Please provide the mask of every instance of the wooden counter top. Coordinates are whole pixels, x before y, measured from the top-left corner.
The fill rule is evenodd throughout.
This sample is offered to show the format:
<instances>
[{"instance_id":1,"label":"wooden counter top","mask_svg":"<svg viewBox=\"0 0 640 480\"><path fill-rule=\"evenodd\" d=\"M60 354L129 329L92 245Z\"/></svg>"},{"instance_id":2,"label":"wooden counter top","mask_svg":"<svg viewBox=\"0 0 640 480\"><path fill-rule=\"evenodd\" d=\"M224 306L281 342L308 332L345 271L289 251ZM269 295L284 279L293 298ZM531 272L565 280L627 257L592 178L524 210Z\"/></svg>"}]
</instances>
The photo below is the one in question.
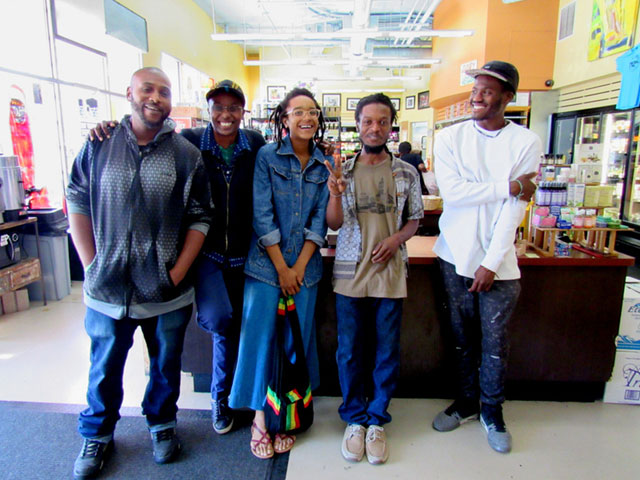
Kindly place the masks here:
<instances>
[{"instance_id":1,"label":"wooden counter top","mask_svg":"<svg viewBox=\"0 0 640 480\"><path fill-rule=\"evenodd\" d=\"M521 266L576 266L595 267L630 266L634 264L635 260L633 257L620 253L616 256L597 257L584 253L572 250L571 257L557 257L523 256L518 258L518 264ZM436 261L437 257L433 251L433 246L437 237L433 236L414 236L407 243L407 247L409 255L409 263L412 265L427 265L432 264ZM321 254L328 259L332 259L335 255L335 249L322 248ZM538 255L531 252L527 252L531 255Z\"/></svg>"}]
</instances>

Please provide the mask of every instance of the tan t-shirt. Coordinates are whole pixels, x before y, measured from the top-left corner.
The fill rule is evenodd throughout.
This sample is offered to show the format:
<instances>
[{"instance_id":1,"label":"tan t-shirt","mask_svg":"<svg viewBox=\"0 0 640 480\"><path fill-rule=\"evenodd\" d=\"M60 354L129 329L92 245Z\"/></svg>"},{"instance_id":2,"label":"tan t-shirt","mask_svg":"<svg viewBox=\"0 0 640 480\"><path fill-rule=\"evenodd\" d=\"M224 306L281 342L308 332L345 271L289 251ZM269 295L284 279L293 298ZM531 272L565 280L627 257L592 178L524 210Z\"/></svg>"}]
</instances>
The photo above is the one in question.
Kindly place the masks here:
<instances>
[{"instance_id":1,"label":"tan t-shirt","mask_svg":"<svg viewBox=\"0 0 640 480\"><path fill-rule=\"evenodd\" d=\"M387 263L375 263L371 261L373 250L378 243L397 232L397 219L396 188L391 168L391 160L388 159L376 165L368 165L356 162L354 169L354 176L357 216L362 236L362 258L356 269L354 279L334 279L334 291L342 295L353 297L403 298L407 296L406 287L405 268L399 248Z\"/></svg>"}]
</instances>

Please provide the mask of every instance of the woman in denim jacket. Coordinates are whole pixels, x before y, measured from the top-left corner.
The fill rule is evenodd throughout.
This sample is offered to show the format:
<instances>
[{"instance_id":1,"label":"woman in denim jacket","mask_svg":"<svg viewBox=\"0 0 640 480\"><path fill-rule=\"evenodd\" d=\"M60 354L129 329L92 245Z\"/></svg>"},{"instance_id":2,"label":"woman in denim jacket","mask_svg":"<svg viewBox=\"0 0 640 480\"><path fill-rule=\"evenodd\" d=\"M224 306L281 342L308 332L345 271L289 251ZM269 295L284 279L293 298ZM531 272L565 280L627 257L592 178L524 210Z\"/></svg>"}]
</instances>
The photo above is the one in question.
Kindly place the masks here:
<instances>
[{"instance_id":1,"label":"woman in denim jacket","mask_svg":"<svg viewBox=\"0 0 640 480\"><path fill-rule=\"evenodd\" d=\"M275 323L277 303L280 292L293 295L300 323L312 390L319 386L319 372L316 346L314 313L317 290L322 272L322 260L319 250L323 245L327 229L325 214L329 193L326 186L328 172L324 164L326 158L317 144L322 141L325 127L321 110L310 91L296 88L290 92L278 106L271 118L275 126L276 142L262 147L258 153L255 167L253 193L254 216L253 221L254 233L245 267L246 279L244 293L244 305L238 361L230 398L230 407L235 408L247 407L256 411L252 428L251 451L256 457L265 459L292 449L295 436L277 434L273 442L266 430L264 410L267 385L270 378L275 339Z\"/></svg>"}]
</instances>

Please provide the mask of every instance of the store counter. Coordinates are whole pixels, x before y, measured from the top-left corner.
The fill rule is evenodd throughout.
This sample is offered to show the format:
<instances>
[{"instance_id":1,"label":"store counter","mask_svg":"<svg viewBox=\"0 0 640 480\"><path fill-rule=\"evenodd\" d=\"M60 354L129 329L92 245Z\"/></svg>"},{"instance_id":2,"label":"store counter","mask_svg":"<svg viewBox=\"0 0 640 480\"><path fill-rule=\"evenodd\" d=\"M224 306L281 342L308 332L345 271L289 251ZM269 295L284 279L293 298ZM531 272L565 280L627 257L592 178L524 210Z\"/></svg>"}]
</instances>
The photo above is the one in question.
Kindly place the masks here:
<instances>
[{"instance_id":1,"label":"store counter","mask_svg":"<svg viewBox=\"0 0 640 480\"><path fill-rule=\"evenodd\" d=\"M571 258L520 258L522 293L510 325L511 348L507 384L507 398L592 400L600 397L612 370L627 266L634 264L633 258L625 255L607 258L594 258L576 251ZM414 397L452 397L454 393L452 348L437 260L432 250L436 237L414 237L408 243L410 262L408 282L408 298L404 300L401 340L401 365L397 396ZM325 266L319 289L316 310L317 335L321 369L321 387L317 394L340 396L335 357L337 344L335 305L331 284L334 249L322 249ZM211 366L211 340L193 321L189 326L183 359L183 370L194 372L194 384L197 391L208 391Z\"/></svg>"}]
</instances>

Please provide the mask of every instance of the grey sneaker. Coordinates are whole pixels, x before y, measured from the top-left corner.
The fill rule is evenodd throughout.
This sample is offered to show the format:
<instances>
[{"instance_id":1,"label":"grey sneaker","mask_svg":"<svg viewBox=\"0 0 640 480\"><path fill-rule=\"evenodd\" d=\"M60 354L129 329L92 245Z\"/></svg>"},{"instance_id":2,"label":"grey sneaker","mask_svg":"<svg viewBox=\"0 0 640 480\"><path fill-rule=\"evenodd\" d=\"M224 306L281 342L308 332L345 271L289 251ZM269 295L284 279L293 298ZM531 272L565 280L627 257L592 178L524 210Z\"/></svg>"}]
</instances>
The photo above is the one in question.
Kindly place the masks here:
<instances>
[{"instance_id":1,"label":"grey sneaker","mask_svg":"<svg viewBox=\"0 0 640 480\"><path fill-rule=\"evenodd\" d=\"M176 458L181 448L181 445L177 436L174 428L169 428L161 431L151 433L154 459L156 463L161 464L169 463Z\"/></svg>"},{"instance_id":2,"label":"grey sneaker","mask_svg":"<svg viewBox=\"0 0 640 480\"><path fill-rule=\"evenodd\" d=\"M509 453L512 448L512 439L511 435L506 428L503 418L501 406L482 405L480 416L480 421L487 433L488 444L496 451L502 453Z\"/></svg>"},{"instance_id":3,"label":"grey sneaker","mask_svg":"<svg viewBox=\"0 0 640 480\"><path fill-rule=\"evenodd\" d=\"M84 439L83 445L80 453L76 459L74 465L73 475L75 480L82 480L90 478L98 474L103 467L105 461L112 451L114 447L114 442L112 439L107 443L99 442L95 440L88 439Z\"/></svg>"},{"instance_id":4,"label":"grey sneaker","mask_svg":"<svg viewBox=\"0 0 640 480\"><path fill-rule=\"evenodd\" d=\"M442 432L448 432L457 428L464 423L478 418L478 405L476 401L460 400L455 400L454 403L445 410L439 413L433 420L432 427L436 430Z\"/></svg>"},{"instance_id":5,"label":"grey sneaker","mask_svg":"<svg viewBox=\"0 0 640 480\"><path fill-rule=\"evenodd\" d=\"M349 461L358 462L363 458L365 450L365 436L366 430L362 425L356 424L349 424L345 430L342 442L341 451L344 458Z\"/></svg>"},{"instance_id":6,"label":"grey sneaker","mask_svg":"<svg viewBox=\"0 0 640 480\"><path fill-rule=\"evenodd\" d=\"M228 402L226 398L217 401L212 399L211 403L212 407L212 422L214 431L219 434L226 434L232 429L234 421L233 412L228 406Z\"/></svg>"},{"instance_id":7,"label":"grey sneaker","mask_svg":"<svg viewBox=\"0 0 640 480\"><path fill-rule=\"evenodd\" d=\"M366 443L366 451L368 462L374 465L385 463L387 460L389 455L389 451L386 440L386 435L383 427L376 425L372 425L367 428Z\"/></svg>"}]
</instances>

